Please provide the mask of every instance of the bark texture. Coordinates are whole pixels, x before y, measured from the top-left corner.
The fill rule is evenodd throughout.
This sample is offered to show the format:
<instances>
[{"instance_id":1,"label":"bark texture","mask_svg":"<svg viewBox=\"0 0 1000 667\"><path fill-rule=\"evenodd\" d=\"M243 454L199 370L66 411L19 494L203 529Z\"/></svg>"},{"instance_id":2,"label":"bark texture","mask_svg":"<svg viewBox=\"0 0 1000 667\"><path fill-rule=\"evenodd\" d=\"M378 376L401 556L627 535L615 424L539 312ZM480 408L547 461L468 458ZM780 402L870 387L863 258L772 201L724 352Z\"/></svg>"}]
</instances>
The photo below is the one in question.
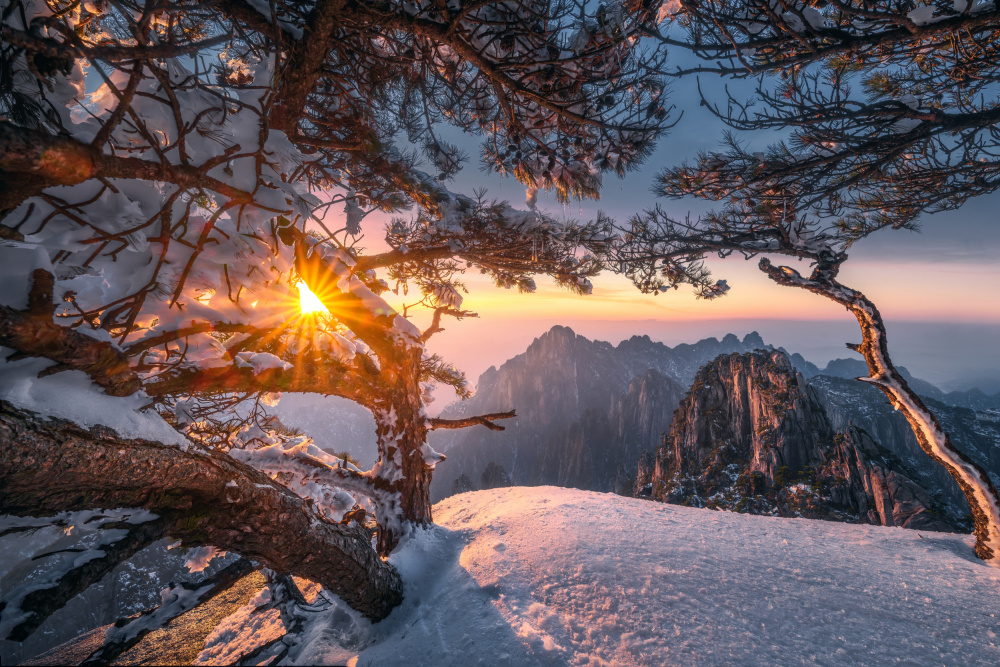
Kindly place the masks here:
<instances>
[{"instance_id":1,"label":"bark texture","mask_svg":"<svg viewBox=\"0 0 1000 667\"><path fill-rule=\"evenodd\" d=\"M391 311L372 317L361 297L351 291L341 291L327 276L337 275L337 267L331 267L321 254L313 251L308 238L301 235L296 237L296 268L326 307L351 329L378 356L380 369L367 388L353 399L371 408L375 422L379 457L371 471L372 496L376 506L379 529L378 552L388 556L411 526L429 525L432 521L430 486L434 465L444 458L439 455L435 458L427 446L427 433L431 423L424 413L421 392L423 346L419 340L397 330L394 323L398 315Z\"/></svg>"},{"instance_id":2,"label":"bark texture","mask_svg":"<svg viewBox=\"0 0 1000 667\"><path fill-rule=\"evenodd\" d=\"M61 420L42 421L8 403L0 401L0 513L34 515L102 507L141 507L159 514L166 522L166 532L191 544L213 545L240 554L275 570L294 574L319 582L374 622L383 619L402 599L402 582L395 569L376 555L362 526L331 523L318 514L308 502L259 472L221 453L190 447L188 451L150 441L121 439L103 426L88 430Z\"/></svg>"},{"instance_id":3,"label":"bark texture","mask_svg":"<svg viewBox=\"0 0 1000 667\"><path fill-rule=\"evenodd\" d=\"M92 178L124 178L173 183L181 187L193 188L210 188L229 198L232 202L246 204L252 201L251 195L207 175L208 168L158 163L137 158L106 155L99 149L71 138L56 136L22 127L5 120L0 120L0 218L4 217L27 199L40 193L47 187L78 184Z\"/></svg>"},{"instance_id":4,"label":"bark texture","mask_svg":"<svg viewBox=\"0 0 1000 667\"><path fill-rule=\"evenodd\" d=\"M432 523L432 507L430 499L430 486L434 467L425 460L427 426L420 397L419 377L419 351L399 351L400 364L383 371L394 377L388 378L395 387L390 393L385 405L375 409L376 435L380 456L373 469L374 481L397 495L388 502L399 506L386 508L392 511L376 518L379 526L378 552L386 556L396 547L400 538L412 526L424 526Z\"/></svg>"}]
</instances>

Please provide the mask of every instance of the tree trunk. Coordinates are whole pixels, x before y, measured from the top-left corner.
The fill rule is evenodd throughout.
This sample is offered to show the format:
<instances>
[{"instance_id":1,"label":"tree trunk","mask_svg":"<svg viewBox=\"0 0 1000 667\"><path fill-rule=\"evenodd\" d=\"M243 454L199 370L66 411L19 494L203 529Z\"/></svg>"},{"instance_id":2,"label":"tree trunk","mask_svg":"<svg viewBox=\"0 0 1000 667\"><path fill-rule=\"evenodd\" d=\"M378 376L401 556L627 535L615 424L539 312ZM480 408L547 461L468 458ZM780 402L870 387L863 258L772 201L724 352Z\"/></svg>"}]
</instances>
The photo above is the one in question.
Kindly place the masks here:
<instances>
[{"instance_id":1,"label":"tree trunk","mask_svg":"<svg viewBox=\"0 0 1000 667\"><path fill-rule=\"evenodd\" d=\"M384 556L391 552L412 526L431 524L432 518L429 489L434 465L445 457L433 452L427 445L427 433L431 422L424 413L421 386L424 345L420 337L397 326L400 316L386 306L373 308L371 292L354 278L349 289L344 289L340 279L331 281L331 276L342 276L353 269L353 258L329 257L315 247L315 241L296 231L292 231L296 245L296 269L326 307L372 350L378 360L378 371L361 402L371 409L375 421L379 457L371 471L372 484L380 492L375 494L376 518L379 525L378 552Z\"/></svg>"},{"instance_id":2,"label":"tree trunk","mask_svg":"<svg viewBox=\"0 0 1000 667\"><path fill-rule=\"evenodd\" d=\"M394 549L402 536L413 526L429 525L432 521L430 491L433 469L425 454L430 451L427 445L428 424L423 411L419 381L420 350L411 351L387 372L397 374L389 400L385 406L373 411L376 423L376 433L380 457L373 470L375 479L381 481L396 494L393 502L397 504L387 515L377 517L379 525L378 552L385 556Z\"/></svg>"},{"instance_id":3,"label":"tree trunk","mask_svg":"<svg viewBox=\"0 0 1000 667\"><path fill-rule=\"evenodd\" d=\"M819 261L811 277L807 279L788 267L775 267L766 259L761 260L760 267L772 280L783 285L803 288L826 297L846 307L858 320L863 336L862 344L848 346L862 354L868 364L870 375L866 378L857 378L879 388L908 421L920 447L934 460L943 466L960 486L970 506L976 538L975 554L990 565L1000 567L1000 496L986 471L953 445L935 417L897 371L889 357L886 330L878 308L861 293L845 286L834 280L845 255L829 262Z\"/></svg>"},{"instance_id":4,"label":"tree trunk","mask_svg":"<svg viewBox=\"0 0 1000 667\"><path fill-rule=\"evenodd\" d=\"M325 519L305 500L261 473L224 454L192 446L187 449L144 440L125 440L101 426L88 430L63 420L43 421L0 400L0 512L18 515L40 515L102 507L141 507L158 514L167 522L167 533L193 545L211 545L243 555L277 571L288 572L319 582L374 622L386 617L402 598L402 581L394 568L376 555L362 526L336 524Z\"/></svg>"}]
</instances>

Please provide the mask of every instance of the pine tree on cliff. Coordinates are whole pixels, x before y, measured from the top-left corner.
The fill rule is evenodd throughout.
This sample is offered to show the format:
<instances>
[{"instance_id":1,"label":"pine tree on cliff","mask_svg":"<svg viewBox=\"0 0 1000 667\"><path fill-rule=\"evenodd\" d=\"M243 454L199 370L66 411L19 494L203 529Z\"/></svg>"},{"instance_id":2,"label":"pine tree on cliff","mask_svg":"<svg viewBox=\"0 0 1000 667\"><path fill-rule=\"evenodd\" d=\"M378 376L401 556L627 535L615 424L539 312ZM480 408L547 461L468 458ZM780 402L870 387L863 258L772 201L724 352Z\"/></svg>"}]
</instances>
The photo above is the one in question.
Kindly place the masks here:
<instances>
[{"instance_id":1,"label":"pine tree on cliff","mask_svg":"<svg viewBox=\"0 0 1000 667\"><path fill-rule=\"evenodd\" d=\"M702 153L695 162L666 169L659 176L659 193L669 197L695 196L724 203L722 208L696 221L675 221L659 208L635 217L613 254L618 266L644 291L657 291L690 282L703 297L721 296L729 288L725 281L712 281L700 261L708 254L758 256L760 269L778 284L806 289L843 305L860 322L862 343L848 346L864 355L871 374L862 380L879 388L906 417L921 447L956 479L972 507L978 557L1000 566L1000 496L986 472L953 446L937 420L891 363L884 323L875 305L861 292L839 282L838 275L851 246L879 229L911 228L922 213L956 208L971 198L1000 189L997 124L1000 104L994 89L1000 81L1000 15L994 2L942 1L924 3L868 2L683 0L671 17L684 38L668 37L664 41L701 59L704 63L674 72L677 77L708 73L731 78L760 77L754 102L744 103L729 96L724 109L703 98L701 103L737 131L790 131L789 139L760 152L749 152L732 134L726 137L727 150ZM804 276L793 267L772 265L769 254L810 261L812 273Z\"/></svg>"},{"instance_id":2,"label":"pine tree on cliff","mask_svg":"<svg viewBox=\"0 0 1000 667\"><path fill-rule=\"evenodd\" d=\"M378 522L378 550L385 556L411 526L431 522L428 488L434 465L443 458L426 445L428 429L494 424L510 412L452 421L425 416L423 384L442 381L466 395L463 376L423 348L446 316L463 318L461 272L473 266L501 285L531 292L537 273L584 294L600 265L591 254L605 243L609 222L558 222L534 210L534 190L553 187L561 198L597 196L604 172L623 174L640 163L668 124L660 77L664 56L642 36L655 28L659 3L628 3L613 10L572 2L345 3L340 0L191 2L11 0L3 3L0 90L1 344L12 351L3 366L32 388L39 370L49 388L80 370L138 423L151 420L134 409L155 410L186 435L183 448L44 420L5 402L0 420L0 512L25 516L138 505L158 514L84 569L72 569L46 589L3 601L6 637L26 637L53 610L135 551L167 534L242 554L270 568L315 579L375 620L386 616L402 595L398 574L373 551L362 526L338 521L360 496L370 499ZM270 428L266 403L279 392L319 392L355 400L375 415L379 461L366 472ZM449 192L443 184L459 170L464 156L438 136L444 122L483 137L483 161L492 171L513 175L529 188L529 210ZM404 213L385 228L386 251L367 254L360 244L365 216L373 211ZM396 313L381 296L388 288L416 294L405 314ZM406 317L416 305L432 309L431 325L422 332ZM317 299L319 314L300 311L300 299ZM64 383L87 395L94 390L75 380ZM433 166L433 175L417 168L421 156Z\"/></svg>"}]
</instances>

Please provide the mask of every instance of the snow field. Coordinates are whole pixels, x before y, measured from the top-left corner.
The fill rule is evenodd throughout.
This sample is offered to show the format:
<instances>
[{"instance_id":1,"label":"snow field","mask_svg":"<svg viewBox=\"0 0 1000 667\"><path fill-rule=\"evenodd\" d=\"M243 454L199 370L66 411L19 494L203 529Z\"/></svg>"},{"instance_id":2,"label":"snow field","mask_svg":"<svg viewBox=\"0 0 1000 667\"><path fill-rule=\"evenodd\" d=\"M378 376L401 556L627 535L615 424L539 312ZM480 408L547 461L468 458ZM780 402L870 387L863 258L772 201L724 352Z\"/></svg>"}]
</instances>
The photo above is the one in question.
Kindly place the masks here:
<instances>
[{"instance_id":1,"label":"snow field","mask_svg":"<svg viewBox=\"0 0 1000 667\"><path fill-rule=\"evenodd\" d=\"M406 583L406 600L388 619L374 626L339 607L315 616L290 656L297 664L342 663L349 654L350 665L799 665L995 665L1000 664L1000 573L974 558L972 537L880 527L718 512L554 487L514 488L454 495L435 506L436 527L420 531L392 557Z\"/></svg>"}]
</instances>

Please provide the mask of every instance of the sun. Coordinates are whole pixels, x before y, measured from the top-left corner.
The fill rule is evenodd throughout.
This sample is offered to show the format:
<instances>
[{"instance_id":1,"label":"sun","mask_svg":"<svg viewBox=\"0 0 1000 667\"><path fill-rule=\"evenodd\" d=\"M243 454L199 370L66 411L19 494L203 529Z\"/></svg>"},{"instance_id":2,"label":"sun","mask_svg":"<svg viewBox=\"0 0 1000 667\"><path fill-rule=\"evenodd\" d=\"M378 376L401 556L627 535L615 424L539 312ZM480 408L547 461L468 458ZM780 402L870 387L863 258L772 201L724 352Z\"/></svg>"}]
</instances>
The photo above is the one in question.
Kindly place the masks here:
<instances>
[{"instance_id":1,"label":"sun","mask_svg":"<svg viewBox=\"0 0 1000 667\"><path fill-rule=\"evenodd\" d=\"M329 314L329 310L324 305L321 301L308 287L304 281L300 280L295 284L300 293L300 309L303 314Z\"/></svg>"}]
</instances>

